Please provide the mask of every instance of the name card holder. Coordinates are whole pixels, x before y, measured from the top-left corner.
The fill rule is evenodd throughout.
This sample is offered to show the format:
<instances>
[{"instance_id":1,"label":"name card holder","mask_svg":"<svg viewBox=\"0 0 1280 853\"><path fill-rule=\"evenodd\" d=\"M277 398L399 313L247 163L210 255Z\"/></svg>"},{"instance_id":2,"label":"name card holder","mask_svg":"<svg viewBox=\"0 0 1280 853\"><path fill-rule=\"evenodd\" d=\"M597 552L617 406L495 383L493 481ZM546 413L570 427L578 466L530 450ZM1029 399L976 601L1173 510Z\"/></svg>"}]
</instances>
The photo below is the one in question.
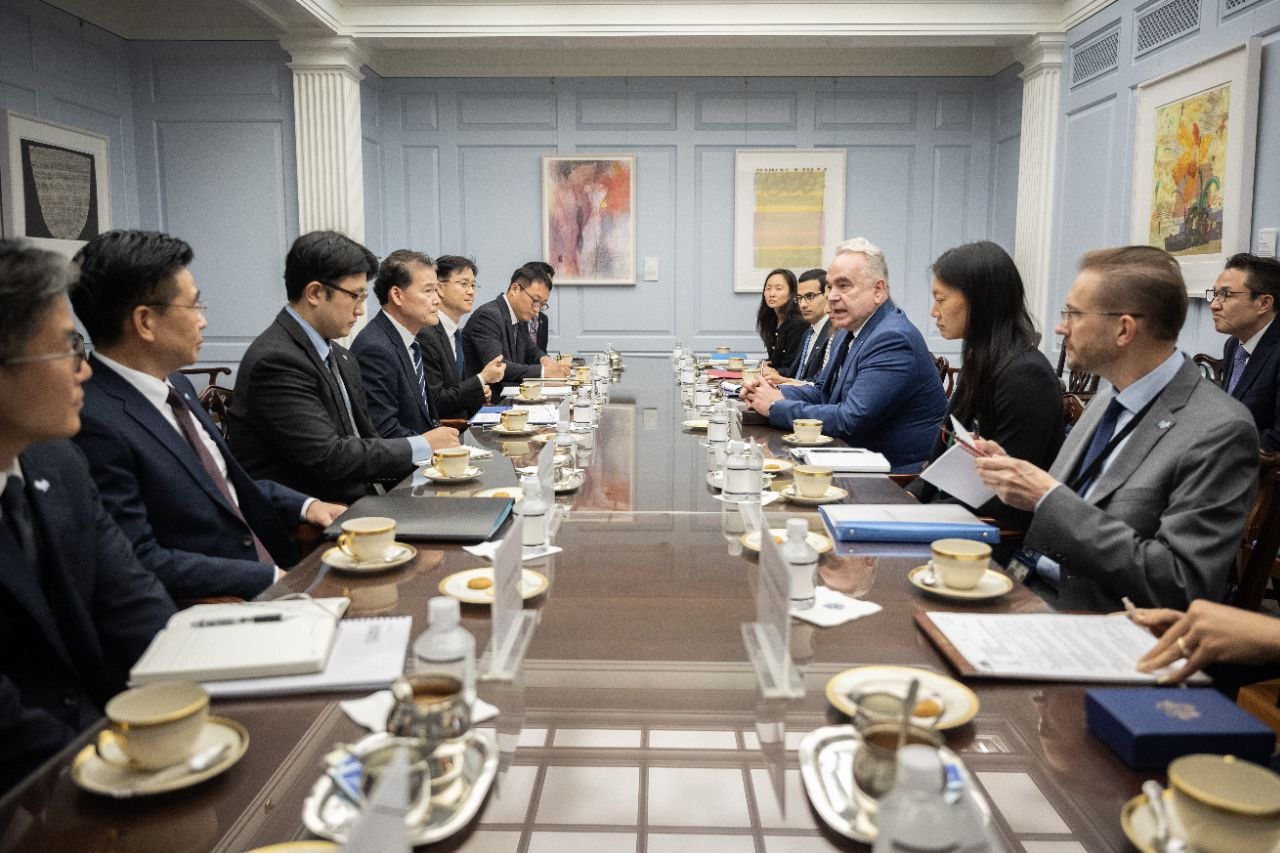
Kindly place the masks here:
<instances>
[{"instance_id":1,"label":"name card holder","mask_svg":"<svg viewBox=\"0 0 1280 853\"><path fill-rule=\"evenodd\" d=\"M493 557L494 579L494 600L491 606L492 635L490 644L478 668L480 680L511 682L518 673L538 619L538 611L525 611L521 594L522 576L522 528L517 518L500 541Z\"/></svg>"},{"instance_id":2,"label":"name card holder","mask_svg":"<svg viewBox=\"0 0 1280 853\"><path fill-rule=\"evenodd\" d=\"M803 681L790 656L789 572L774 541L758 501L749 501L738 505L747 529L760 532L759 577L757 596L757 621L741 625L743 641L754 668L762 695L767 698L798 698L804 695Z\"/></svg>"}]
</instances>

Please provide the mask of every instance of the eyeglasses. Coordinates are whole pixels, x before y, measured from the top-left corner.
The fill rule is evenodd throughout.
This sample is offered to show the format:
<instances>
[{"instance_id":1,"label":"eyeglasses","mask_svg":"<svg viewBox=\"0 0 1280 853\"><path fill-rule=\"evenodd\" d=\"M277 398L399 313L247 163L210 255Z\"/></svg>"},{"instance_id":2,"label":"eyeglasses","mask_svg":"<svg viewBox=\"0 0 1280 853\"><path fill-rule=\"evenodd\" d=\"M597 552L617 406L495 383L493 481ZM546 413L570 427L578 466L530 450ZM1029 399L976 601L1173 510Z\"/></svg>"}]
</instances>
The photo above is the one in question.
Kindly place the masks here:
<instances>
[{"instance_id":1,"label":"eyeglasses","mask_svg":"<svg viewBox=\"0 0 1280 853\"><path fill-rule=\"evenodd\" d=\"M517 285L525 294L530 300L536 309L540 311L544 309L549 304L549 300L543 300L536 297L531 294L526 286L517 284Z\"/></svg>"},{"instance_id":2,"label":"eyeglasses","mask_svg":"<svg viewBox=\"0 0 1280 853\"><path fill-rule=\"evenodd\" d=\"M1087 315L1100 316L1128 316L1136 318L1142 318L1144 314L1125 311L1084 311L1064 308L1059 311L1062 324L1066 325L1071 323L1075 317Z\"/></svg>"},{"instance_id":3,"label":"eyeglasses","mask_svg":"<svg viewBox=\"0 0 1280 853\"><path fill-rule=\"evenodd\" d=\"M76 331L70 334L70 342L71 346L69 350L42 355L14 357L2 360L0 364L9 365L17 365L65 359L69 358L73 359L73 373L78 373L86 358L86 351L84 338Z\"/></svg>"},{"instance_id":4,"label":"eyeglasses","mask_svg":"<svg viewBox=\"0 0 1280 853\"><path fill-rule=\"evenodd\" d=\"M810 303L824 295L821 291L811 293L799 294L793 300L798 303Z\"/></svg>"},{"instance_id":5,"label":"eyeglasses","mask_svg":"<svg viewBox=\"0 0 1280 853\"><path fill-rule=\"evenodd\" d=\"M477 286L476 281L460 280L449 280L447 281L441 281L439 285L443 286L450 284L456 285L465 291L475 291Z\"/></svg>"},{"instance_id":6,"label":"eyeglasses","mask_svg":"<svg viewBox=\"0 0 1280 853\"><path fill-rule=\"evenodd\" d=\"M1227 289L1216 290L1212 289L1207 289L1204 293L1206 301L1211 304L1216 301L1221 300L1224 304L1231 296L1248 294L1254 299L1254 292L1249 290L1241 291L1235 291Z\"/></svg>"},{"instance_id":7,"label":"eyeglasses","mask_svg":"<svg viewBox=\"0 0 1280 853\"><path fill-rule=\"evenodd\" d=\"M195 310L203 314L208 310L209 306L206 302L197 302L190 304L186 304L167 302L152 302L140 304L149 307L160 307L169 308L174 307Z\"/></svg>"},{"instance_id":8,"label":"eyeglasses","mask_svg":"<svg viewBox=\"0 0 1280 853\"><path fill-rule=\"evenodd\" d=\"M349 290L331 282L320 279L316 279L316 281L326 287L343 293L355 300L362 303L367 300L368 293L367 289L362 292Z\"/></svg>"}]
</instances>

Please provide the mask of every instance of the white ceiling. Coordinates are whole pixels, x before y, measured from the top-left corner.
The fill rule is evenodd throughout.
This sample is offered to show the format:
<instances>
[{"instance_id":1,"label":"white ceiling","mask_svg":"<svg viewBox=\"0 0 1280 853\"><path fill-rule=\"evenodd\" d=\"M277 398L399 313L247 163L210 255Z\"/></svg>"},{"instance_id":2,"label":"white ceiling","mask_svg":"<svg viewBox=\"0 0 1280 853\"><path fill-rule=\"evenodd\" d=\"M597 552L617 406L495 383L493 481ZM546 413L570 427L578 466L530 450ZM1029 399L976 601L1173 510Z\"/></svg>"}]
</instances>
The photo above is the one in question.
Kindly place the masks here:
<instances>
[{"instance_id":1,"label":"white ceiling","mask_svg":"<svg viewBox=\"0 0 1280 853\"><path fill-rule=\"evenodd\" d=\"M349 36L368 52L370 68L384 76L848 76L991 75L1013 63L1017 47L1036 34L1063 31L1114 0L847 0L843 2L673 2L669 0L608 0L586 3L534 0L519 3L502 0L70 0L46 0L53 5L126 39L271 40L311 36Z\"/></svg>"}]
</instances>

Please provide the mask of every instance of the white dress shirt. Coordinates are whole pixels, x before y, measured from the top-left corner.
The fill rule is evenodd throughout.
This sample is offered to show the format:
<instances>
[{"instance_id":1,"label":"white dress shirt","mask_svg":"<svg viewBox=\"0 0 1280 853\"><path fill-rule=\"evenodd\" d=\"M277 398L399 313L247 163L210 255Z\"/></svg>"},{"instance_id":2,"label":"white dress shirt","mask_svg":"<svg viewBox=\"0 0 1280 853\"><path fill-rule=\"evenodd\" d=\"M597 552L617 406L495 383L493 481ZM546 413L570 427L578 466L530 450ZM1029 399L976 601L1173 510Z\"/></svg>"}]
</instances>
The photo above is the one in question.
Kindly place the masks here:
<instances>
[{"instance_id":1,"label":"white dress shirt","mask_svg":"<svg viewBox=\"0 0 1280 853\"><path fill-rule=\"evenodd\" d=\"M511 325L520 325L524 327L518 330L518 334L528 334L528 329L527 324L521 323L515 313L510 303L508 294L504 293L503 298L505 304L508 310ZM540 367L539 372L539 377L542 378L544 373L545 368Z\"/></svg>"},{"instance_id":2,"label":"white dress shirt","mask_svg":"<svg viewBox=\"0 0 1280 853\"><path fill-rule=\"evenodd\" d=\"M440 325L448 340L450 348L456 351L454 344L454 336L462 327L465 323L466 316L456 322L443 311L439 311L438 314ZM479 374L475 374L470 378L474 378L481 385L485 384L483 379Z\"/></svg>"}]
</instances>

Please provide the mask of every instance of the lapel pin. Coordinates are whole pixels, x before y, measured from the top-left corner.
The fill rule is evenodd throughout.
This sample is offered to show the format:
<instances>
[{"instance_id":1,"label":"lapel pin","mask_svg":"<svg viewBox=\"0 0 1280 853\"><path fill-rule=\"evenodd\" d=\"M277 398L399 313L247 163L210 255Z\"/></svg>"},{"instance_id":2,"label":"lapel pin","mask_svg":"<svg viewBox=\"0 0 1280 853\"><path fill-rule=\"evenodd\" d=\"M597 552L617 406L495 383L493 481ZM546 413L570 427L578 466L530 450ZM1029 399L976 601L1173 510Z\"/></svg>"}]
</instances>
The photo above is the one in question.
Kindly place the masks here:
<instances>
[{"instance_id":1,"label":"lapel pin","mask_svg":"<svg viewBox=\"0 0 1280 853\"><path fill-rule=\"evenodd\" d=\"M38 479L33 482L33 486L42 493L46 493L50 488L50 483L45 479Z\"/></svg>"},{"instance_id":2,"label":"lapel pin","mask_svg":"<svg viewBox=\"0 0 1280 853\"><path fill-rule=\"evenodd\" d=\"M1157 423L1157 429L1161 430L1165 430L1172 426L1172 422L1168 420L1162 420Z\"/></svg>"}]
</instances>

